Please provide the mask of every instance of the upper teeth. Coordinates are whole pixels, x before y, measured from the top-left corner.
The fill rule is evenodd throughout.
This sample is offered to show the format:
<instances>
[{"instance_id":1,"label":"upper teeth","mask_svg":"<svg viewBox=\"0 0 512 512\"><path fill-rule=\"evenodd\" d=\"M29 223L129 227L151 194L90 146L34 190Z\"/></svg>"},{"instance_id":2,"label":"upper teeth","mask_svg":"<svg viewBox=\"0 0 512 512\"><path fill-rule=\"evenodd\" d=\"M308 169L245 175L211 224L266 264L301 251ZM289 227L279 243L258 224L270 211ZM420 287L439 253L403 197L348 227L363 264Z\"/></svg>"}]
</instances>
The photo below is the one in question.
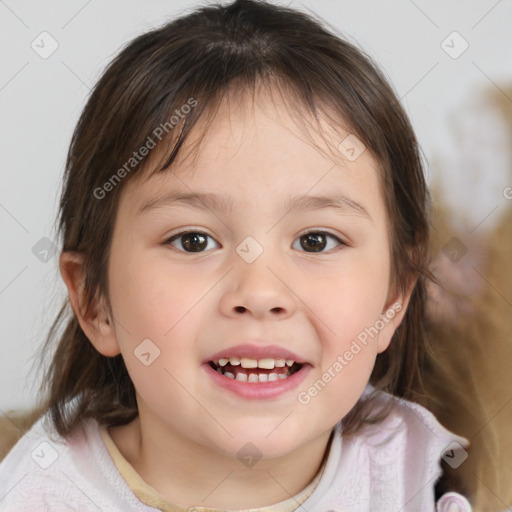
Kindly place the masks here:
<instances>
[{"instance_id":1,"label":"upper teeth","mask_svg":"<svg viewBox=\"0 0 512 512\"><path fill-rule=\"evenodd\" d=\"M223 367L229 363L234 366L241 365L242 368L255 368L272 369L275 367L282 367L286 366L290 367L294 364L293 360L278 359L268 358L263 358L258 360L244 357L240 358L236 357L229 358L222 358L218 360L217 365Z\"/></svg>"}]
</instances>

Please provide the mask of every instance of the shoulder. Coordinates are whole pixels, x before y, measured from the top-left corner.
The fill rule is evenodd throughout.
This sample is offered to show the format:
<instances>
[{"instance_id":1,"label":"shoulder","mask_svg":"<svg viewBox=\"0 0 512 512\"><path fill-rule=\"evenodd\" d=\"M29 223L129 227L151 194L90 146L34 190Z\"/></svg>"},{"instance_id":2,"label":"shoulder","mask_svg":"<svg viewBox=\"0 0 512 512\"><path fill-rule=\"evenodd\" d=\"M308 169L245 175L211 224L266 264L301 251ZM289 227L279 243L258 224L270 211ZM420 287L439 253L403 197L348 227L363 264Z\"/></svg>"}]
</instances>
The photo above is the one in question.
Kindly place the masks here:
<instances>
[{"instance_id":1,"label":"shoulder","mask_svg":"<svg viewBox=\"0 0 512 512\"><path fill-rule=\"evenodd\" d=\"M30 510L35 511L79 511L116 510L154 510L150 508L139 508L141 504L130 491L117 471L102 441L98 431L98 423L91 418L67 438L62 438L54 429L47 414L39 419L11 450L0 464L0 509L14 511Z\"/></svg>"},{"instance_id":2,"label":"shoulder","mask_svg":"<svg viewBox=\"0 0 512 512\"><path fill-rule=\"evenodd\" d=\"M434 486L442 474L441 463L442 458L453 467L463 463L467 456L466 448L469 444L468 440L451 432L441 425L432 413L420 405L391 395L368 386L363 396L367 397L370 393L375 392L375 407L390 407L389 415L379 423L364 425L355 436L348 436L343 442L347 452L355 448L359 459L363 458L367 471L368 479L374 492L383 499L396 500L396 495L401 495L411 510L436 510L444 512L453 504L460 507L449 509L464 512L471 512L471 507L466 499L455 493L449 493L435 503Z\"/></svg>"},{"instance_id":3,"label":"shoulder","mask_svg":"<svg viewBox=\"0 0 512 512\"><path fill-rule=\"evenodd\" d=\"M65 464L66 458L65 453L69 449L64 439L46 426L47 417L43 415L23 436L10 451L0 464L0 504L4 507L15 510L19 510L24 506L33 505L33 496L39 495L39 509L44 510L51 506L52 496L60 493L59 489L63 487L62 476L55 471L56 466L62 468L64 464L67 470L69 465ZM68 510L64 506L62 510ZM59 463L55 464L59 458Z\"/></svg>"}]
</instances>

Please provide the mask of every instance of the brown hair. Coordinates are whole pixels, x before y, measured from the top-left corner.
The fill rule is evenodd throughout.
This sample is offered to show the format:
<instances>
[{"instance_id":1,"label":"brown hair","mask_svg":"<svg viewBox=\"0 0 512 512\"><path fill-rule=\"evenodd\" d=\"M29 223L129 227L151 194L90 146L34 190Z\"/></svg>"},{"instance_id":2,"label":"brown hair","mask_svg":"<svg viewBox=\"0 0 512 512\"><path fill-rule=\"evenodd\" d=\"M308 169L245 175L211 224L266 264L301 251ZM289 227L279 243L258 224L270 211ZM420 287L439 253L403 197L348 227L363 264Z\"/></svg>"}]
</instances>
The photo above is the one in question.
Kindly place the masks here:
<instances>
[{"instance_id":1,"label":"brown hair","mask_svg":"<svg viewBox=\"0 0 512 512\"><path fill-rule=\"evenodd\" d=\"M418 144L412 128L399 100L382 73L364 52L326 29L309 15L262 1L238 0L226 6L216 4L203 7L140 36L128 44L110 64L93 90L75 129L67 158L64 184L60 202L59 233L63 238L63 251L75 251L84 256L84 298L87 307L102 296L108 301L107 271L110 246L119 198L125 184L145 170L146 156L100 199L97 193L132 156L174 112L193 98L196 104L160 142L167 147L166 157L152 172L160 172L172 166L183 143L198 120L217 106L229 89L248 91L259 83L272 83L296 99L303 108L318 120L318 112L334 111L346 123L376 159L380 167L382 188L388 213L391 251L391 288L404 291L417 278L406 314L388 349L378 356L370 381L375 387L407 399L418 399L422 395L421 370L425 353L425 338L422 325L427 271L429 195L425 183ZM74 315L67 318L69 305L66 301L50 330L44 349L49 351L52 340L60 338L44 379L45 404L59 433L66 436L87 417L94 417L102 424L126 424L138 415L135 391L121 356L105 357L93 348ZM360 402L343 420L345 433L356 432L363 421L370 421L369 408ZM67 323L59 337L56 332L65 319ZM75 401L72 409L65 407L70 400Z\"/></svg>"}]
</instances>

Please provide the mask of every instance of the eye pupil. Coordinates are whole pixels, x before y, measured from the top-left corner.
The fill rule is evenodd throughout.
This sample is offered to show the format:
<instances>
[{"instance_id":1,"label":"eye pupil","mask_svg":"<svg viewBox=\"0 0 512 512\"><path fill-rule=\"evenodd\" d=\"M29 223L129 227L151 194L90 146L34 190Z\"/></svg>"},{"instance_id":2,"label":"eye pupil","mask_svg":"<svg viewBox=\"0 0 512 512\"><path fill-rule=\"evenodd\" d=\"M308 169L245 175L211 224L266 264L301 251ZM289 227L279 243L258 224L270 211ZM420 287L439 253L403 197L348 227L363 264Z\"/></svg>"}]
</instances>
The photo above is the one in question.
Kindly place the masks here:
<instances>
[{"instance_id":1,"label":"eye pupil","mask_svg":"<svg viewBox=\"0 0 512 512\"><path fill-rule=\"evenodd\" d=\"M202 250L206 247L207 243L206 237L200 233L188 233L183 235L182 236L183 242L183 246L187 251L189 250L192 252L198 252Z\"/></svg>"},{"instance_id":2,"label":"eye pupil","mask_svg":"<svg viewBox=\"0 0 512 512\"><path fill-rule=\"evenodd\" d=\"M304 242L314 250L311 252L320 252L325 248L326 244L326 237L321 233L309 233L302 236L301 239L301 244L304 248Z\"/></svg>"},{"instance_id":3,"label":"eye pupil","mask_svg":"<svg viewBox=\"0 0 512 512\"><path fill-rule=\"evenodd\" d=\"M191 253L195 253L204 252L208 247L208 240L211 236L199 231L191 231L187 232L182 232L177 234L164 243L174 245L175 241L179 241L177 249ZM313 253L323 253L328 245L328 239L334 239L337 245L346 245L336 237L325 232L319 231L311 231L300 236L299 243L306 252Z\"/></svg>"}]
</instances>

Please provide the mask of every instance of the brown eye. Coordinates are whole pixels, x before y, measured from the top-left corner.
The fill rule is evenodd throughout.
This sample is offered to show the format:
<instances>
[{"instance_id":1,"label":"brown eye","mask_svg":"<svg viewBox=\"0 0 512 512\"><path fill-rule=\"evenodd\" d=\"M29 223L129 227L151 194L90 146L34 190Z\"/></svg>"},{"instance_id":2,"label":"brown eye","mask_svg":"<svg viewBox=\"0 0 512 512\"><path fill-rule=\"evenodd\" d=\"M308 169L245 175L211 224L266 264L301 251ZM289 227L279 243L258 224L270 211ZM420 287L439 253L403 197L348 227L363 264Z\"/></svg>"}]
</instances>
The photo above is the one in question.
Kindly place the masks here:
<instances>
[{"instance_id":1,"label":"brown eye","mask_svg":"<svg viewBox=\"0 0 512 512\"><path fill-rule=\"evenodd\" d=\"M173 246L183 251L188 252L203 252L208 245L208 239L212 239L209 235L199 232L182 232L175 235L165 242L165 243Z\"/></svg>"},{"instance_id":2,"label":"brown eye","mask_svg":"<svg viewBox=\"0 0 512 512\"><path fill-rule=\"evenodd\" d=\"M310 232L302 235L298 238L301 247L307 252L325 252L326 246L329 249L331 249L337 245L345 245L342 241L335 236L325 232ZM329 244L329 239L334 240L335 244Z\"/></svg>"}]
</instances>

